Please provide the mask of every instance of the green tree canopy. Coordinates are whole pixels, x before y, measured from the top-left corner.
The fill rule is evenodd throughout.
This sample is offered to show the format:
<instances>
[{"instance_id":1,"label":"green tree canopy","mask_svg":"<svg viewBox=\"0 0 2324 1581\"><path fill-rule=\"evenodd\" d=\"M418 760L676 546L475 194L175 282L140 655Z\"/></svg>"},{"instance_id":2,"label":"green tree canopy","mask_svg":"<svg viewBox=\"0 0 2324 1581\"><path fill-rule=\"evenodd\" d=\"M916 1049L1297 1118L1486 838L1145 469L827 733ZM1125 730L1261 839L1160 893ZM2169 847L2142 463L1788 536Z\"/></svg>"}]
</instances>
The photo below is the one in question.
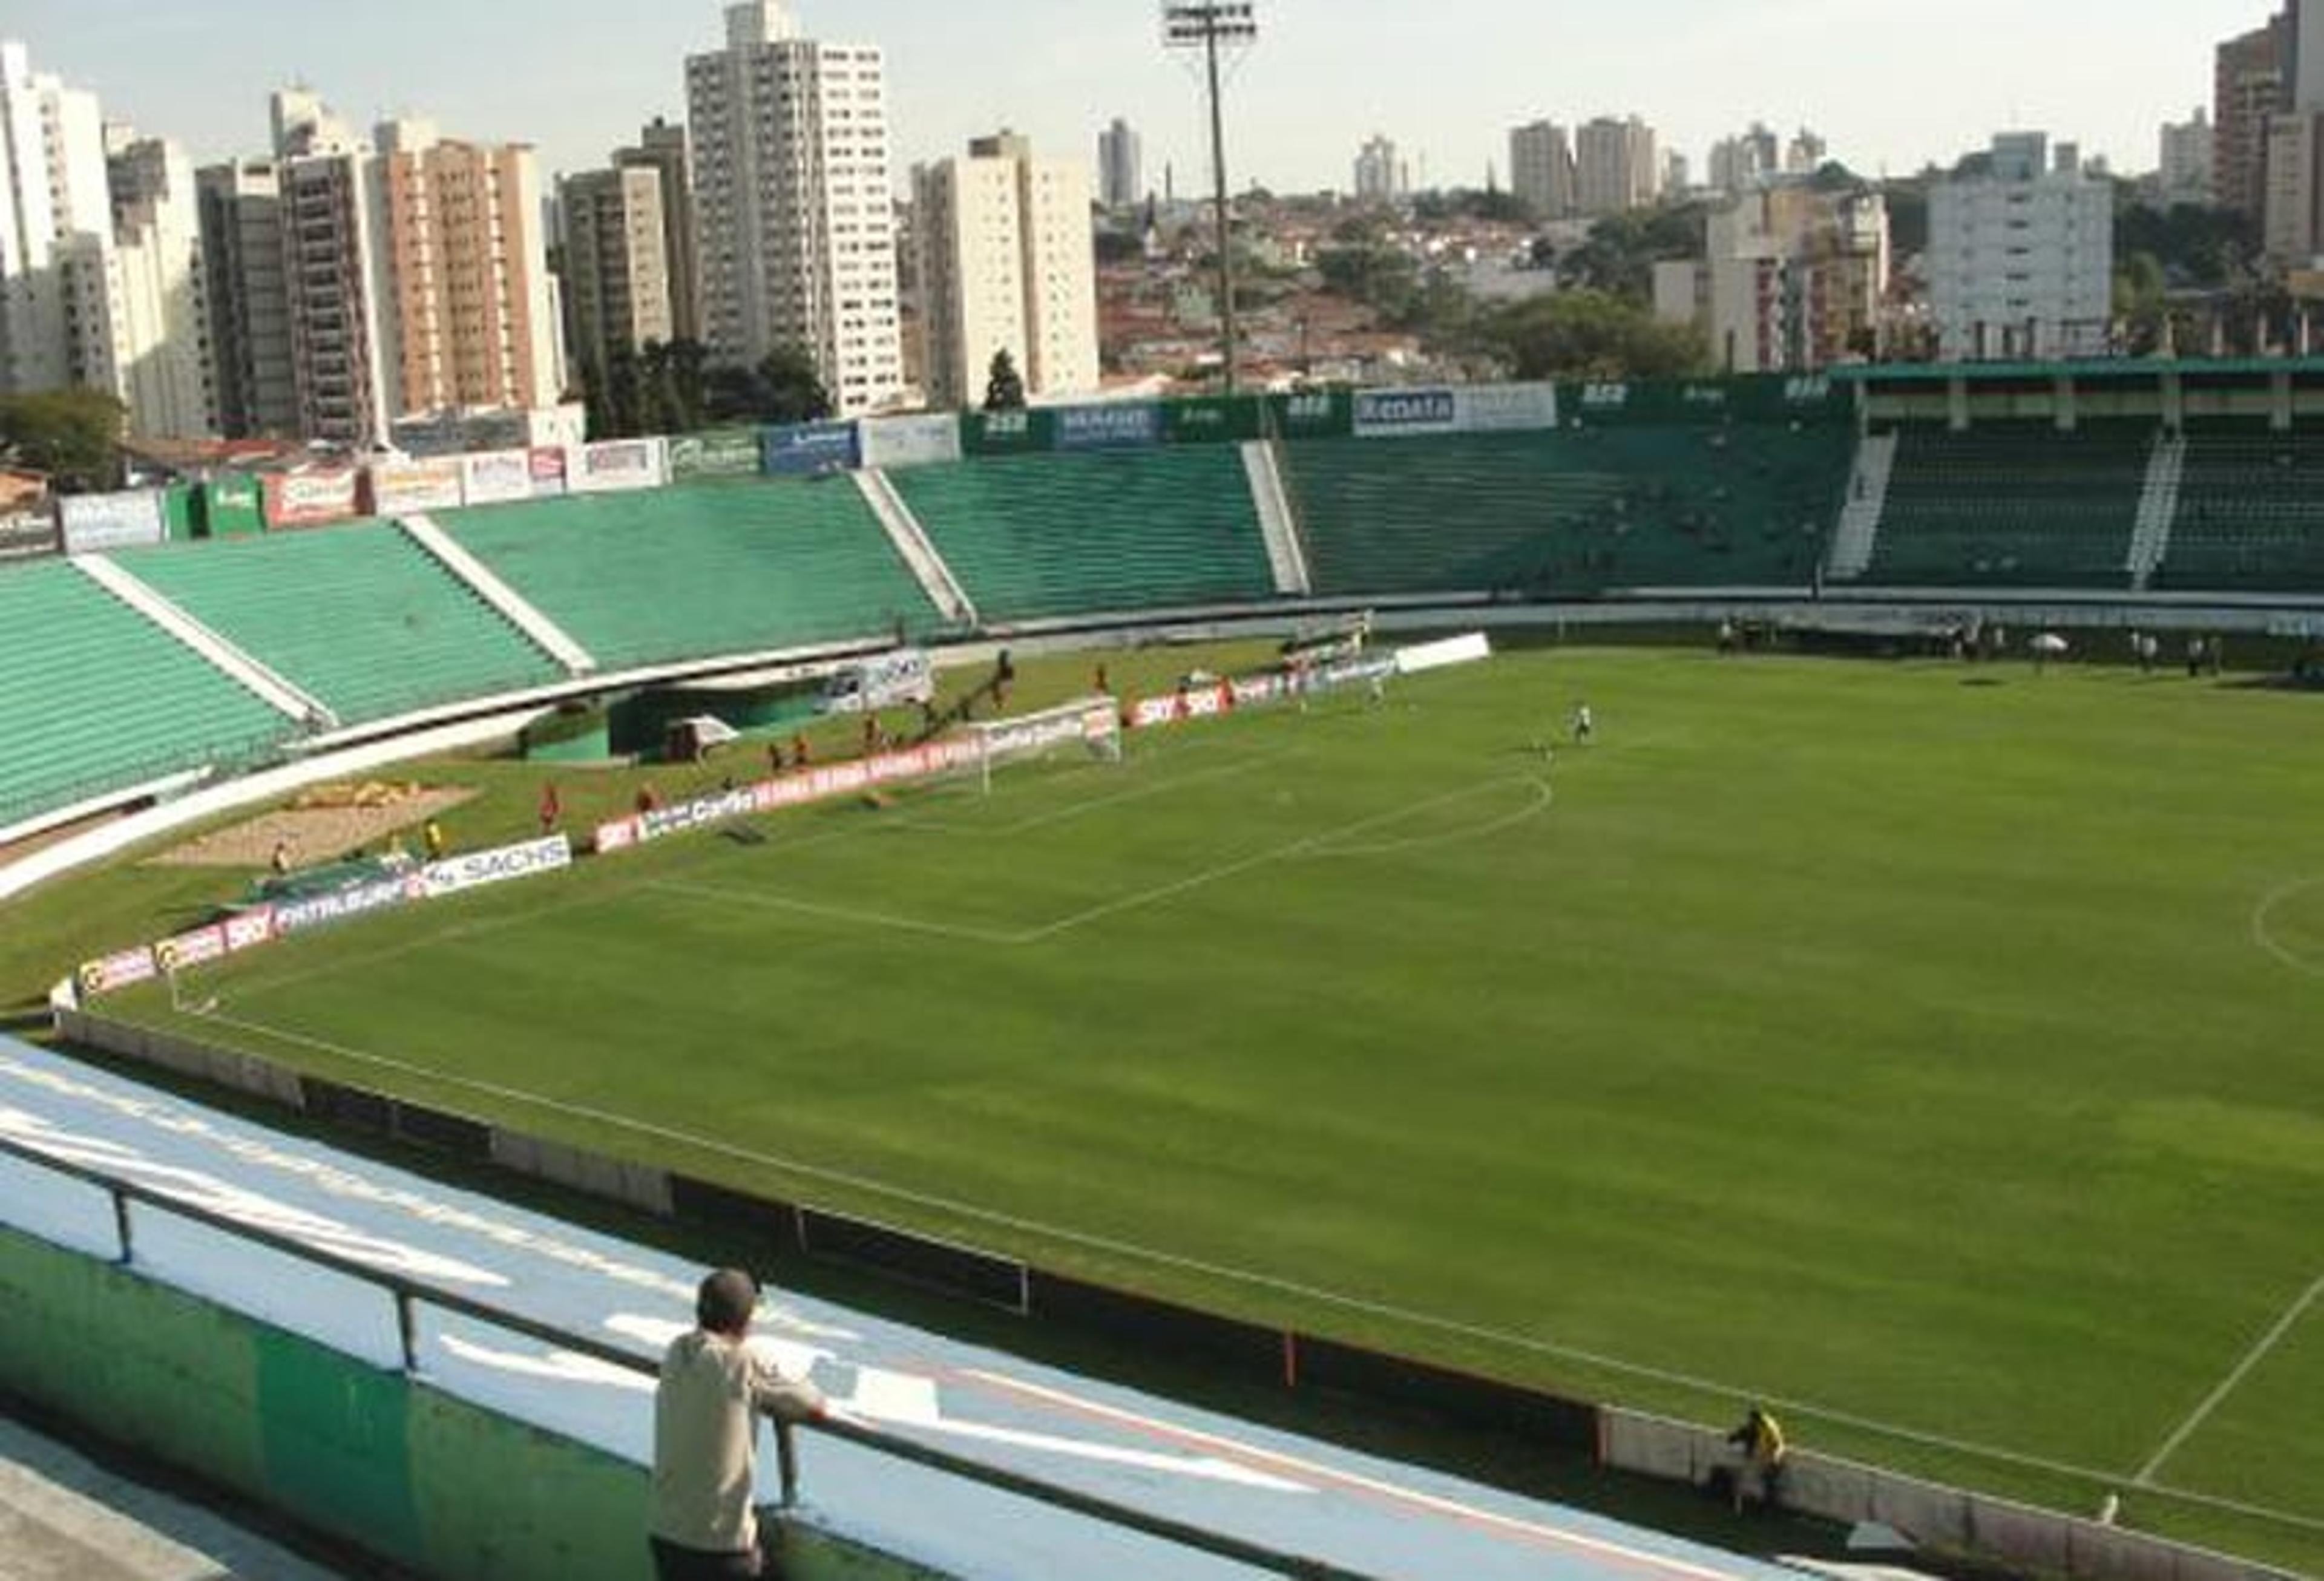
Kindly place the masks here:
<instances>
[{"instance_id":1,"label":"green tree canopy","mask_svg":"<svg viewBox=\"0 0 2324 1581\"><path fill-rule=\"evenodd\" d=\"M987 390L983 406L986 411L1020 410L1028 404L1024 381L1010 352L1005 348L996 351L990 365Z\"/></svg>"},{"instance_id":2,"label":"green tree canopy","mask_svg":"<svg viewBox=\"0 0 2324 1581\"><path fill-rule=\"evenodd\" d=\"M1559 274L1563 284L1620 298L1642 305L1651 300L1655 262L1700 257L1704 244L1705 209L1701 204L1691 203L1629 211L1596 221L1583 244L1563 254L1558 261Z\"/></svg>"},{"instance_id":3,"label":"green tree canopy","mask_svg":"<svg viewBox=\"0 0 2324 1581\"><path fill-rule=\"evenodd\" d=\"M729 364L704 369L699 415L705 424L752 421L790 425L830 418L835 407L807 349L790 344L773 349L753 368ZM674 368L672 380L682 384L684 374Z\"/></svg>"},{"instance_id":4,"label":"green tree canopy","mask_svg":"<svg viewBox=\"0 0 2324 1581\"><path fill-rule=\"evenodd\" d=\"M0 398L0 456L14 464L50 474L60 489L87 491L111 489L119 483L127 413L121 402L109 393L86 389L71 389Z\"/></svg>"},{"instance_id":5,"label":"green tree canopy","mask_svg":"<svg viewBox=\"0 0 2324 1581\"><path fill-rule=\"evenodd\" d=\"M1558 378L1609 379L1680 377L1705 371L1709 359L1699 333L1692 326L1664 324L1637 305L1600 291L1582 290L1529 299L1487 314L1476 329L1481 345L1509 365L1517 378L1526 380Z\"/></svg>"}]
</instances>

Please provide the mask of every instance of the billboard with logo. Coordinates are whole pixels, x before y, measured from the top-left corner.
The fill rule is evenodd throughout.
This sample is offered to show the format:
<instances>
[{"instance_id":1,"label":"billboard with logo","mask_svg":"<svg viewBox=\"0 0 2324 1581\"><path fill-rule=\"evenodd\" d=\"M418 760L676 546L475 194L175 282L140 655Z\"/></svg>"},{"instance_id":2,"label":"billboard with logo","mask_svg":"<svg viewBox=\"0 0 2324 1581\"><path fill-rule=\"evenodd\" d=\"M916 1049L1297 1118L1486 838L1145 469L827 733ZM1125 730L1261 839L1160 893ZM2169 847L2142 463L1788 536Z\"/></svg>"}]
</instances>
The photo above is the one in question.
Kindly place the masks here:
<instances>
[{"instance_id":1,"label":"billboard with logo","mask_svg":"<svg viewBox=\"0 0 2324 1581\"><path fill-rule=\"evenodd\" d=\"M669 440L669 469L672 481L715 477L756 477L761 471L761 442L757 429L733 428L674 437Z\"/></svg>"},{"instance_id":2,"label":"billboard with logo","mask_svg":"<svg viewBox=\"0 0 2324 1581\"><path fill-rule=\"evenodd\" d=\"M162 495L159 491L133 491L116 493L61 496L58 501L58 514L63 547L68 554L95 553L158 544L167 536Z\"/></svg>"},{"instance_id":3,"label":"billboard with logo","mask_svg":"<svg viewBox=\"0 0 2324 1581\"><path fill-rule=\"evenodd\" d=\"M465 503L469 506L527 500L533 496L530 452L519 448L471 454L459 457L462 491Z\"/></svg>"},{"instance_id":4,"label":"billboard with logo","mask_svg":"<svg viewBox=\"0 0 2324 1581\"><path fill-rule=\"evenodd\" d=\"M1342 388L1270 395L1265 398L1268 423L1272 436L1289 439L1347 437L1353 434L1353 391Z\"/></svg>"},{"instance_id":5,"label":"billboard with logo","mask_svg":"<svg viewBox=\"0 0 2324 1581\"><path fill-rule=\"evenodd\" d=\"M822 422L770 427L761 433L763 471L770 475L804 477L854 470L860 460L857 429L853 422Z\"/></svg>"},{"instance_id":6,"label":"billboard with logo","mask_svg":"<svg viewBox=\"0 0 2324 1581\"><path fill-rule=\"evenodd\" d=\"M534 877L570 867L574 857L568 837L561 833L546 839L489 850L464 854L429 865L419 877L425 898L434 899L493 885Z\"/></svg>"},{"instance_id":7,"label":"billboard with logo","mask_svg":"<svg viewBox=\"0 0 2324 1581\"><path fill-rule=\"evenodd\" d=\"M576 450L554 452L564 461L563 491L577 494L635 491L657 488L668 481L667 442L659 438L639 438L603 442L584 446ZM544 452L536 448L536 461Z\"/></svg>"},{"instance_id":8,"label":"billboard with logo","mask_svg":"<svg viewBox=\"0 0 2324 1581\"><path fill-rule=\"evenodd\" d=\"M0 562L41 556L56 553L59 547L58 524L46 510L10 515L0 515Z\"/></svg>"},{"instance_id":9,"label":"billboard with logo","mask_svg":"<svg viewBox=\"0 0 2324 1581\"><path fill-rule=\"evenodd\" d=\"M1128 401L1056 408L1053 413L1053 448L1062 451L1139 447L1158 445L1163 439L1162 408L1154 401Z\"/></svg>"},{"instance_id":10,"label":"billboard with logo","mask_svg":"<svg viewBox=\"0 0 2324 1581\"><path fill-rule=\"evenodd\" d=\"M1546 383L1432 387L1358 391L1353 398L1351 429L1360 437L1391 437L1468 432L1517 431L1554 428L1558 420L1555 386Z\"/></svg>"},{"instance_id":11,"label":"billboard with logo","mask_svg":"<svg viewBox=\"0 0 2324 1581\"><path fill-rule=\"evenodd\" d=\"M1019 409L965 413L961 419L961 437L964 451L971 455L1010 455L1045 451L1052 448L1054 412L1044 409Z\"/></svg>"},{"instance_id":12,"label":"billboard with logo","mask_svg":"<svg viewBox=\"0 0 2324 1581\"><path fill-rule=\"evenodd\" d=\"M446 456L410 461L375 463L367 471L368 514L386 517L460 508L464 501L462 467L459 457Z\"/></svg>"},{"instance_id":13,"label":"billboard with logo","mask_svg":"<svg viewBox=\"0 0 2324 1581\"><path fill-rule=\"evenodd\" d=\"M865 419L858 424L862 465L867 468L891 469L955 462L963 458L962 423L958 414L945 413Z\"/></svg>"},{"instance_id":14,"label":"billboard with logo","mask_svg":"<svg viewBox=\"0 0 2324 1581\"><path fill-rule=\"evenodd\" d=\"M353 468L320 468L308 471L264 474L262 480L265 522L270 529L318 526L349 519L357 513L358 474Z\"/></svg>"},{"instance_id":15,"label":"billboard with logo","mask_svg":"<svg viewBox=\"0 0 2324 1581\"><path fill-rule=\"evenodd\" d=\"M1164 431L1168 442L1174 445L1231 443L1257 440L1264 437L1264 409L1260 399L1250 397L1202 397L1165 402L1162 409Z\"/></svg>"},{"instance_id":16,"label":"billboard with logo","mask_svg":"<svg viewBox=\"0 0 2324 1581\"><path fill-rule=\"evenodd\" d=\"M258 479L248 473L220 473L200 485L196 516L199 536L213 538L237 538L261 533L264 529L263 501Z\"/></svg>"}]
</instances>

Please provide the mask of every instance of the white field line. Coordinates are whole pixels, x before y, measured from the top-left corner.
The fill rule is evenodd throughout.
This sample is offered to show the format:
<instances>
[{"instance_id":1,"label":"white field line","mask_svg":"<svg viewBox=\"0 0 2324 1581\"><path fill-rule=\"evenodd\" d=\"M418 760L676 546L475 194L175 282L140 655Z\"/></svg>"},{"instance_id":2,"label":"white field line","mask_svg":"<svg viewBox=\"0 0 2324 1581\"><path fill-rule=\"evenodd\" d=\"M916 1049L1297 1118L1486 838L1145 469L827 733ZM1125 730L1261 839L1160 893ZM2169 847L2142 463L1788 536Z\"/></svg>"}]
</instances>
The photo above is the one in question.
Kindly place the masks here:
<instances>
[{"instance_id":1,"label":"white field line","mask_svg":"<svg viewBox=\"0 0 2324 1581\"><path fill-rule=\"evenodd\" d=\"M928 934L976 943L1008 946L1025 942L1023 934L799 900L767 891L663 880L643 886L651 891L794 913L824 920Z\"/></svg>"},{"instance_id":2,"label":"white field line","mask_svg":"<svg viewBox=\"0 0 2324 1581\"><path fill-rule=\"evenodd\" d=\"M1521 779L1489 780L1407 804L1167 883L1107 901L1027 933L1023 942L1040 942L1106 917L1143 907L1273 862L1288 859L1433 808L1473 797L1500 786L1532 782Z\"/></svg>"},{"instance_id":3,"label":"white field line","mask_svg":"<svg viewBox=\"0 0 2324 1581\"><path fill-rule=\"evenodd\" d=\"M2135 1485L2150 1486L2160 1469L2230 1395L2285 1337L2324 1292L2324 1276L2319 1276L2295 1300L2273 1325L2246 1353L2209 1394L2173 1430L2133 1479Z\"/></svg>"},{"instance_id":4,"label":"white field line","mask_svg":"<svg viewBox=\"0 0 2324 1581\"><path fill-rule=\"evenodd\" d=\"M1038 943L1103 918L1158 903L1259 868L1311 853L1359 854L1337 849L1339 841L1435 807L1472 798L1506 785L1534 785L1540 798L1520 815L1530 818L1547 804L1548 787L1536 780L1516 778L1488 781L1422 800L1184 876L1152 887L1122 895L1047 924L1006 932L790 898L779 895L732 887L663 881L646 886L653 890L793 912L827 919L932 934L1004 947L1020 947Z\"/></svg>"},{"instance_id":5,"label":"white field line","mask_svg":"<svg viewBox=\"0 0 2324 1581\"><path fill-rule=\"evenodd\" d=\"M2311 977L2324 978L2324 964L2290 949L2274 937L2271 918L2278 907L2293 896L2324 886L2324 878L2313 877L2284 884L2267 895L2255 906L2250 921L2252 940L2258 947L2294 970Z\"/></svg>"},{"instance_id":6,"label":"white field line","mask_svg":"<svg viewBox=\"0 0 2324 1581\"><path fill-rule=\"evenodd\" d=\"M309 979L336 976L350 969L388 961L455 941L494 933L554 915L621 899L641 889L671 886L670 879L641 872L634 878L578 896L567 896L543 904L430 932L401 944L337 959L307 970L236 983L236 1000L251 1000ZM794 852L904 828L973 831L973 824L953 825L909 818L880 823L854 823L799 837L770 841L761 850L767 854ZM1261 754L1253 758L1140 787L1135 793L1115 793L1089 804L1104 804L1129 795L1157 795L1183 784L1242 771L1297 752L1296 748ZM1046 779L1015 781L1019 791L1093 773L1119 774L1118 766L1076 768ZM1036 814L997 832L1007 835L1076 813L1081 804L1056 813ZM715 892L724 898L765 900L765 896L723 889ZM699 859L678 869L683 873L711 863ZM211 970L223 986L230 975L213 967ZM900 919L892 925L921 926Z\"/></svg>"},{"instance_id":7,"label":"white field line","mask_svg":"<svg viewBox=\"0 0 2324 1581\"><path fill-rule=\"evenodd\" d=\"M1050 1406L1208 1450L1224 1457L1353 1490L1485 1530L1540 1543L1580 1550L1643 1568L1708 1581L1730 1581L1735 1573L1587 1534L1489 1511L1372 1477L1113 1407L989 1371L971 1369L961 1374L993 1389L1042 1402Z\"/></svg>"},{"instance_id":8,"label":"white field line","mask_svg":"<svg viewBox=\"0 0 2324 1581\"><path fill-rule=\"evenodd\" d=\"M214 1010L198 1017L355 1063L388 1071L794 1176L823 1182L971 1222L1418 1328L1730 1399L1756 1400L1792 1412L1898 1441L1995 1463L2071 1477L2103 1488L2120 1484L2122 1473L2032 1455L1873 1419L1794 1396L1643 1364L1550 1340L1515 1333L1073 1228L906 1187L865 1175L744 1147L690 1132L370 1052ZM2322 1520L2152 1482L2145 1490L2184 1502L2322 1532Z\"/></svg>"}]
</instances>

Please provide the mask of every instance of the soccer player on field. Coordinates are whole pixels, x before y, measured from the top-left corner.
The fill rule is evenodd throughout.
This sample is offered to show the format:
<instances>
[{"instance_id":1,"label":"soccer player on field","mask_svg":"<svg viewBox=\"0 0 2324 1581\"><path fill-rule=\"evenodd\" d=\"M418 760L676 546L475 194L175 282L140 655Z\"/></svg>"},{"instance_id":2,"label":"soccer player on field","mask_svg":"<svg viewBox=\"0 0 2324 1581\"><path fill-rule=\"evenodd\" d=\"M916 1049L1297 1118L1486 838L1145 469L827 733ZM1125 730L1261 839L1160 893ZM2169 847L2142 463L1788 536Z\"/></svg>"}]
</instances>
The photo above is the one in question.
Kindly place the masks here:
<instances>
[{"instance_id":1,"label":"soccer player on field","mask_svg":"<svg viewBox=\"0 0 2324 1581\"><path fill-rule=\"evenodd\" d=\"M1572 722L1573 738L1577 743L1586 744L1591 741L1594 734L1594 716L1591 706L1586 700L1577 704Z\"/></svg>"}]
</instances>

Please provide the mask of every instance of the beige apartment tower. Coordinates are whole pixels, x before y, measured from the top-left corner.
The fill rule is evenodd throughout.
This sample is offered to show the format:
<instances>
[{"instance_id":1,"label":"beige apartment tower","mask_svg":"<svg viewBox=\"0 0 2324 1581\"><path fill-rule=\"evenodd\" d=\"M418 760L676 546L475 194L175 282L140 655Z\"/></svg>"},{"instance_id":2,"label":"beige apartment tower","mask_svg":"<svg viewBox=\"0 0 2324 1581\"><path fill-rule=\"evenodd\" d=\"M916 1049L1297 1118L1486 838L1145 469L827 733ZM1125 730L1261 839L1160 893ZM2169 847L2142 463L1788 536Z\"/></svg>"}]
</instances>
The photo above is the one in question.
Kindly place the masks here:
<instances>
[{"instance_id":1,"label":"beige apartment tower","mask_svg":"<svg viewBox=\"0 0 2324 1581\"><path fill-rule=\"evenodd\" d=\"M1022 373L1028 395L1050 396L1096 390L1100 381L1089 170L1074 161L1035 158L1027 139L1005 133L973 142L969 155L914 171L916 254L927 344L927 391L931 406L963 408L981 403L994 354L1006 351Z\"/></svg>"},{"instance_id":2,"label":"beige apartment tower","mask_svg":"<svg viewBox=\"0 0 2324 1581\"><path fill-rule=\"evenodd\" d=\"M425 121L384 124L378 131L379 163L394 292L393 354L401 415L473 409L540 409L555 404L562 392L563 371L546 266L540 187L533 149L522 144L493 145L441 140Z\"/></svg>"},{"instance_id":3,"label":"beige apartment tower","mask_svg":"<svg viewBox=\"0 0 2324 1581\"><path fill-rule=\"evenodd\" d=\"M659 170L647 167L598 170L567 179L559 188L563 231L565 304L570 352L578 366L604 371L618 351L637 352L650 343L667 344L675 338L672 281L668 258L664 182Z\"/></svg>"}]
</instances>

